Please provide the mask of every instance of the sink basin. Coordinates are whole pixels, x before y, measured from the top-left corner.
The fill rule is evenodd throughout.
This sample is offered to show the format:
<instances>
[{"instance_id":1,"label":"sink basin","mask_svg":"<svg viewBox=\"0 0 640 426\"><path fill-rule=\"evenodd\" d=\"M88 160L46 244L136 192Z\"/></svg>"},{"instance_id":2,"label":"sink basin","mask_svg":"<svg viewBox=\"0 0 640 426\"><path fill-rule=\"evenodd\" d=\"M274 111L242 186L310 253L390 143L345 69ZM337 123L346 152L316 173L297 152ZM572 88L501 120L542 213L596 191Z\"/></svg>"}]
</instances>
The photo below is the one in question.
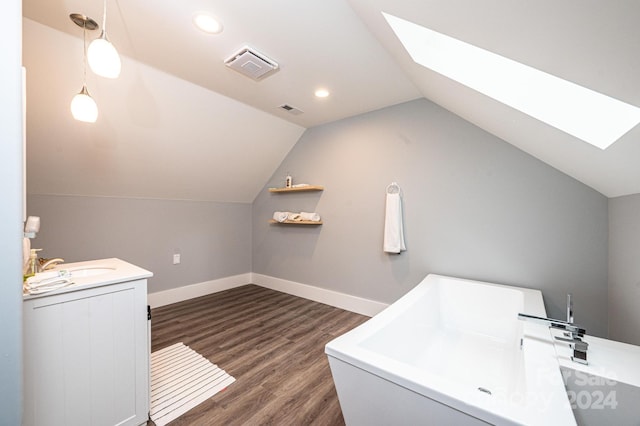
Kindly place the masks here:
<instances>
[{"instance_id":1,"label":"sink basin","mask_svg":"<svg viewBox=\"0 0 640 426\"><path fill-rule=\"evenodd\" d=\"M116 268L110 267L96 266L94 267L88 266L85 267L69 269L71 276L76 278L89 277L103 274L115 271Z\"/></svg>"}]
</instances>

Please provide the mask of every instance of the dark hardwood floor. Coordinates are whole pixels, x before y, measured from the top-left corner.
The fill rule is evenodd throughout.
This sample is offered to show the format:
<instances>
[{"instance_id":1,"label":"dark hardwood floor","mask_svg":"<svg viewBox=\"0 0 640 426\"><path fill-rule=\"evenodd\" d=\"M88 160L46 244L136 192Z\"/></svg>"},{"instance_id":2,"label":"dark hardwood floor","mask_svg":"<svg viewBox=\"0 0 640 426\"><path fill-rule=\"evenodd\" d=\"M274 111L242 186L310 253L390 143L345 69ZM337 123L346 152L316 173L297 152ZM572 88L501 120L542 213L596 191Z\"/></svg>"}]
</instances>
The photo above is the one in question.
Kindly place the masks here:
<instances>
[{"instance_id":1,"label":"dark hardwood floor","mask_svg":"<svg viewBox=\"0 0 640 426\"><path fill-rule=\"evenodd\" d=\"M343 425L344 421L324 350L327 342L366 321L367 317L322 304L253 285L248 285L152 310L152 352L178 342L183 342L235 377L236 381L226 389L172 422L170 426L189 425Z\"/></svg>"}]
</instances>

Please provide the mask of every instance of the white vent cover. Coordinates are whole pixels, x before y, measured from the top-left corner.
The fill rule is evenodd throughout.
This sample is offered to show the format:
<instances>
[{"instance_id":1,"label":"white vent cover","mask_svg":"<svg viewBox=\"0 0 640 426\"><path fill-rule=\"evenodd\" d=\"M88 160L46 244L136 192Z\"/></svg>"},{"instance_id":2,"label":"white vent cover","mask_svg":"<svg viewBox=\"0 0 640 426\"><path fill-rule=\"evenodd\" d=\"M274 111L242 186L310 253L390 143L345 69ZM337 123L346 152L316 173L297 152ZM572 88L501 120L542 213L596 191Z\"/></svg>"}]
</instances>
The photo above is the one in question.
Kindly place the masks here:
<instances>
[{"instance_id":1,"label":"white vent cover","mask_svg":"<svg viewBox=\"0 0 640 426\"><path fill-rule=\"evenodd\" d=\"M276 71L279 67L277 63L247 46L245 46L237 52L232 55L224 61L227 66L255 80L259 80L268 74Z\"/></svg>"}]
</instances>

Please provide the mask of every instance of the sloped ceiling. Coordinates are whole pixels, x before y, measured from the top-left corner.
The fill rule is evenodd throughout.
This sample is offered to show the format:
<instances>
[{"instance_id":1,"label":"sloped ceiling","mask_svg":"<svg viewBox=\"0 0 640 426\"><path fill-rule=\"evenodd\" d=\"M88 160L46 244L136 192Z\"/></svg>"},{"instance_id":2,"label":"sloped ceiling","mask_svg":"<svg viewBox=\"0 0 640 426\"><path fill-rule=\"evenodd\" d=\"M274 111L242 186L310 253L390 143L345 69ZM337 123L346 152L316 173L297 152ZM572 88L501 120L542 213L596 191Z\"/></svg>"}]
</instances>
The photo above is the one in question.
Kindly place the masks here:
<instances>
[{"instance_id":1,"label":"sloped ceiling","mask_svg":"<svg viewBox=\"0 0 640 426\"><path fill-rule=\"evenodd\" d=\"M303 132L304 128L126 57L123 58L123 72L117 80L102 79L87 73L88 87L99 108L99 119L92 124L75 121L70 114L70 101L82 86L82 40L29 20L24 20L24 45L23 58L27 73L27 181L29 193L180 199L234 202L252 202L258 192Z\"/></svg>"},{"instance_id":2,"label":"sloped ceiling","mask_svg":"<svg viewBox=\"0 0 640 426\"><path fill-rule=\"evenodd\" d=\"M381 15L383 11L522 63L636 106L640 106L640 55L637 50L640 43L640 2L629 0L615 2L571 0L559 2L552 0L521 1L503 0L476 1L470 0L348 0L358 15L387 50L425 97L491 133L610 197L640 193L640 126L637 126L604 151L493 100L413 62Z\"/></svg>"},{"instance_id":3,"label":"sloped ceiling","mask_svg":"<svg viewBox=\"0 0 640 426\"><path fill-rule=\"evenodd\" d=\"M286 0L266 1L183 1L109 0L107 28L110 40L117 46L124 60L122 75L116 80L107 80L88 73L88 87L101 112L97 124L76 123L69 114L69 102L82 86L82 32L67 16L78 11L102 22L102 0L24 0L24 62L27 68L28 105L27 109L28 193L146 197L251 202L306 128L422 96L343 0L305 2ZM222 61L247 43L278 62L281 70L258 83L226 67ZM206 35L191 25L195 11L211 11L222 19L225 31L218 35ZM328 99L316 99L313 91L322 85L334 94ZM295 116L278 108L285 102L305 112Z\"/></svg>"},{"instance_id":4,"label":"sloped ceiling","mask_svg":"<svg viewBox=\"0 0 640 426\"><path fill-rule=\"evenodd\" d=\"M24 0L24 55L28 73L28 192L194 199L250 202L306 128L423 96L610 197L640 192L640 128L635 128L604 152L414 63L381 16L382 10L632 104L640 106L640 55L636 54L640 33L636 24L640 11L639 1L610 2L577 0L528 2L507 0L324 0L319 2L246 0L239 2L204 0L173 1L109 0L108 33L124 58L122 77L111 82L88 73L88 86L100 109L99 122L92 125L75 122L69 114L68 103L82 85L82 32L68 18L69 13L82 12L101 22L103 2L74 0ZM225 67L222 60L247 43L277 61L282 68L262 82L253 81ZM190 23L195 12L201 10L212 12L222 20L225 30L219 35L204 35ZM316 99L312 92L319 87L327 87L333 94L327 99ZM299 116L288 114L277 107L286 103L305 111Z\"/></svg>"}]
</instances>

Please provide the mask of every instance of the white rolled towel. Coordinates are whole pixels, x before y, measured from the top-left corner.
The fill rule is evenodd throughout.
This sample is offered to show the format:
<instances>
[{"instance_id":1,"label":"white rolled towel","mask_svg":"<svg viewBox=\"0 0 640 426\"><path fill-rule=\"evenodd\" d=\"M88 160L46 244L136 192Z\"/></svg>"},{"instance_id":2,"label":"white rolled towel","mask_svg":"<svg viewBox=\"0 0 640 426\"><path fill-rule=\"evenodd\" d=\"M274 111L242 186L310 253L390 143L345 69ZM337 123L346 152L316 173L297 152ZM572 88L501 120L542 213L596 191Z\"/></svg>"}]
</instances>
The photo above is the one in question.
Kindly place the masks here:
<instances>
[{"instance_id":1,"label":"white rolled towel","mask_svg":"<svg viewBox=\"0 0 640 426\"><path fill-rule=\"evenodd\" d=\"M274 211L273 219L278 222L282 222L286 221L291 213L289 212L282 212L276 211L275 213Z\"/></svg>"},{"instance_id":2,"label":"white rolled towel","mask_svg":"<svg viewBox=\"0 0 640 426\"><path fill-rule=\"evenodd\" d=\"M315 212L300 212L300 215L301 219L307 221L320 222L321 219L319 214Z\"/></svg>"}]
</instances>

